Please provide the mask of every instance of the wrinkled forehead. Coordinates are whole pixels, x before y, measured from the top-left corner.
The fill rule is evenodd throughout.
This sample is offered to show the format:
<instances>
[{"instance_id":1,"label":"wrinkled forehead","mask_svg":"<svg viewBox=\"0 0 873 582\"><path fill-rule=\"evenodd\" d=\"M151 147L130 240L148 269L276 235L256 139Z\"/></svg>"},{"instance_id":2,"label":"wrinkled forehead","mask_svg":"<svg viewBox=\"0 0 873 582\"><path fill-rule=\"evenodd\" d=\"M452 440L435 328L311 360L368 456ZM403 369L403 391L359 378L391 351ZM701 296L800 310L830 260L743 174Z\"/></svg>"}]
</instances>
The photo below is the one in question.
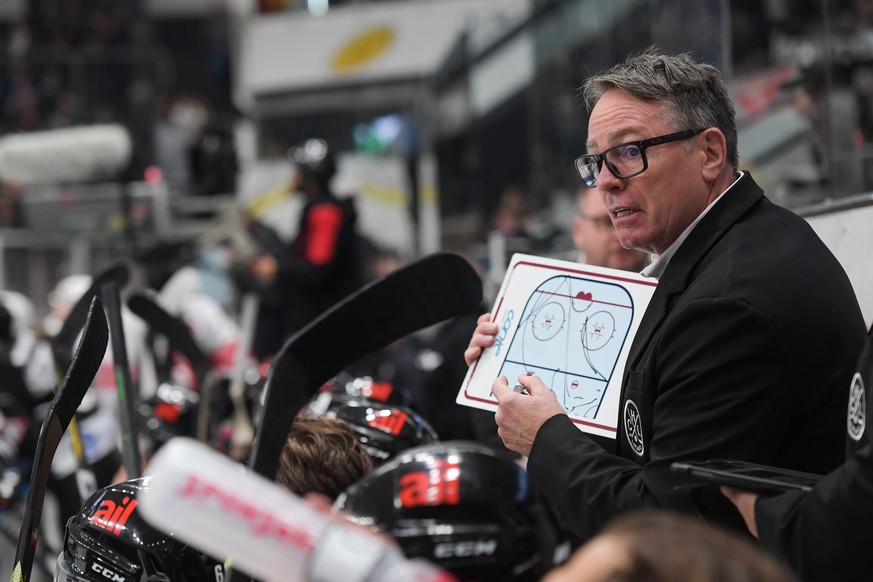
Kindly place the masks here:
<instances>
[{"instance_id":1,"label":"wrinkled forehead","mask_svg":"<svg viewBox=\"0 0 873 582\"><path fill-rule=\"evenodd\" d=\"M668 103L644 100L615 88L604 93L592 110L588 123L588 134L586 146L588 152L599 152L624 142L640 140L653 135L652 130L654 126L669 126L667 120L671 117Z\"/></svg>"}]
</instances>

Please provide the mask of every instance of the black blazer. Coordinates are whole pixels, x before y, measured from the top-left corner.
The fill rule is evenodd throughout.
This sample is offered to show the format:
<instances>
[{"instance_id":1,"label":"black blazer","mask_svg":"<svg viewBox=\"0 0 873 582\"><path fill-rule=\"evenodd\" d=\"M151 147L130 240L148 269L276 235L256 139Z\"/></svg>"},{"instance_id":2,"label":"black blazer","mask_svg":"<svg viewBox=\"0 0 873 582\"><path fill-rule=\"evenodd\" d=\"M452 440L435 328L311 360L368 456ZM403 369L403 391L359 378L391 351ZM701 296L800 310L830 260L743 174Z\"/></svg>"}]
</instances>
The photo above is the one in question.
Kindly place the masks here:
<instances>
[{"instance_id":1,"label":"black blazer","mask_svg":"<svg viewBox=\"0 0 873 582\"><path fill-rule=\"evenodd\" d=\"M873 554L869 551L873 536L873 330L871 330L854 376L848 385L849 402L845 424L850 455L844 464L826 476L810 493L792 492L770 497L761 497L756 506L756 521L762 546L779 556L806 582L841 580L868 580L873 578Z\"/></svg>"},{"instance_id":2,"label":"black blazer","mask_svg":"<svg viewBox=\"0 0 873 582\"><path fill-rule=\"evenodd\" d=\"M669 467L674 460L735 458L823 474L842 462L846 390L863 344L865 328L855 295L843 268L802 218L768 201L747 172L715 205L680 246L664 272L632 343L622 385L616 451L605 451L561 414L548 420L537 434L527 466L566 529L585 539L597 533L608 520L622 511L645 507L664 507L694 513L745 531L738 512L713 486L690 491L687 479L671 474Z\"/></svg>"}]
</instances>

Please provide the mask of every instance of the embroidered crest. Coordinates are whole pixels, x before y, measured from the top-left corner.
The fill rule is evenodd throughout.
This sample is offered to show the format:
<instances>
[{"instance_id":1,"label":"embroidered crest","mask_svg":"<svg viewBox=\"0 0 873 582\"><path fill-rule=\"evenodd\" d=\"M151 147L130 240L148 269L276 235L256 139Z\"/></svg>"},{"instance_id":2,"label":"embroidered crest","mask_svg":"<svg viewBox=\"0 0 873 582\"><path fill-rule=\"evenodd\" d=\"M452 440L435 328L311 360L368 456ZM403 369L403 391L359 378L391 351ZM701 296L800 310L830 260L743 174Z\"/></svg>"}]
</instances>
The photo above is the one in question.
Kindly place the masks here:
<instances>
[{"instance_id":1,"label":"embroidered crest","mask_svg":"<svg viewBox=\"0 0 873 582\"><path fill-rule=\"evenodd\" d=\"M856 373L851 381L847 420L847 428L848 436L855 441L859 441L863 435L866 424L866 400L865 387L860 373Z\"/></svg>"},{"instance_id":2,"label":"embroidered crest","mask_svg":"<svg viewBox=\"0 0 873 582\"><path fill-rule=\"evenodd\" d=\"M639 411L636 405L632 400L628 399L625 403L624 410L624 415L625 433L629 444L634 452L639 456L643 456L644 451L643 430Z\"/></svg>"}]
</instances>

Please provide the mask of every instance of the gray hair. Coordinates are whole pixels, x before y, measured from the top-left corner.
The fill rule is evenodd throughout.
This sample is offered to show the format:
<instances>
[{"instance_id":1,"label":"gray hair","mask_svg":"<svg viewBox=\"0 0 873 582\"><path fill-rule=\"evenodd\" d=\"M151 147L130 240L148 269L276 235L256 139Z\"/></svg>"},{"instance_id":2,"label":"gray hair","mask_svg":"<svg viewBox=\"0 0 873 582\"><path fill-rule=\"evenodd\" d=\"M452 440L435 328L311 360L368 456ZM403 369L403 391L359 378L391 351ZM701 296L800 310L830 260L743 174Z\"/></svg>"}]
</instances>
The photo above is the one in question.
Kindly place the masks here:
<instances>
[{"instance_id":1,"label":"gray hair","mask_svg":"<svg viewBox=\"0 0 873 582\"><path fill-rule=\"evenodd\" d=\"M625 62L617 65L606 71L589 77L581 88L581 95L589 113L604 93L613 89L622 91L647 102L662 102L666 106L665 121L675 126L676 130L714 127L722 131L726 139L728 161L736 169L739 163L735 109L720 71L712 65L694 61L687 53L675 56L658 54L652 46L640 53L629 56Z\"/></svg>"}]
</instances>

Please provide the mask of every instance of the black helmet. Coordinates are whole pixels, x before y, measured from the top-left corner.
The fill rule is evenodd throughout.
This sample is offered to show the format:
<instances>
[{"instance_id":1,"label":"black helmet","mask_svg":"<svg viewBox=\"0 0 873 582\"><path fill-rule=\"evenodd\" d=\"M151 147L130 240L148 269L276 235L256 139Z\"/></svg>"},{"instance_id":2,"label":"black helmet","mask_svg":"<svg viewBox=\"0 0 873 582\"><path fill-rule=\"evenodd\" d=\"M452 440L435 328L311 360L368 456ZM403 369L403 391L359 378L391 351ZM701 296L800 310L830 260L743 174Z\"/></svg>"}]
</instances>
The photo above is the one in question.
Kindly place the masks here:
<instances>
[{"instance_id":1,"label":"black helmet","mask_svg":"<svg viewBox=\"0 0 873 582\"><path fill-rule=\"evenodd\" d=\"M203 581L218 582L226 578L223 565L173 537L154 528L141 518L137 509L139 492L147 490L151 476L123 482L100 489L93 494L79 512L68 520L65 530L63 549L57 561L55 581L96 582L134 582Z\"/></svg>"},{"instance_id":2,"label":"black helmet","mask_svg":"<svg viewBox=\"0 0 873 582\"><path fill-rule=\"evenodd\" d=\"M412 401L409 391L402 389L391 382L375 379L371 376L365 375L356 375L343 371L338 374L321 387L320 392L330 392L341 397L358 398L363 398L384 403L410 406Z\"/></svg>"},{"instance_id":3,"label":"black helmet","mask_svg":"<svg viewBox=\"0 0 873 582\"><path fill-rule=\"evenodd\" d=\"M411 409L402 405L386 403L361 397L355 397L329 392L321 392L307 405L305 413L309 416L325 415L345 421L351 428L358 440L373 460L376 466L394 457L400 452L413 447L438 441L438 437L427 421Z\"/></svg>"},{"instance_id":4,"label":"black helmet","mask_svg":"<svg viewBox=\"0 0 873 582\"><path fill-rule=\"evenodd\" d=\"M308 139L302 145L288 149L288 158L300 169L304 176L315 179L325 185L336 172L336 161L333 153L325 141L318 139Z\"/></svg>"},{"instance_id":5,"label":"black helmet","mask_svg":"<svg viewBox=\"0 0 873 582\"><path fill-rule=\"evenodd\" d=\"M186 387L165 382L159 385L154 394L139 403L138 408L141 418L141 424L145 429L145 433L149 440L153 453L170 439L179 436L195 437L197 417L200 399L199 393Z\"/></svg>"},{"instance_id":6,"label":"black helmet","mask_svg":"<svg viewBox=\"0 0 873 582\"><path fill-rule=\"evenodd\" d=\"M362 478L338 497L334 507L351 513L354 520L380 529L395 538L408 558L426 558L464 580L495 580L508 581L537 580L553 565L558 533L531 489L526 473L509 454L480 443L465 441L448 441L409 449Z\"/></svg>"}]
</instances>

